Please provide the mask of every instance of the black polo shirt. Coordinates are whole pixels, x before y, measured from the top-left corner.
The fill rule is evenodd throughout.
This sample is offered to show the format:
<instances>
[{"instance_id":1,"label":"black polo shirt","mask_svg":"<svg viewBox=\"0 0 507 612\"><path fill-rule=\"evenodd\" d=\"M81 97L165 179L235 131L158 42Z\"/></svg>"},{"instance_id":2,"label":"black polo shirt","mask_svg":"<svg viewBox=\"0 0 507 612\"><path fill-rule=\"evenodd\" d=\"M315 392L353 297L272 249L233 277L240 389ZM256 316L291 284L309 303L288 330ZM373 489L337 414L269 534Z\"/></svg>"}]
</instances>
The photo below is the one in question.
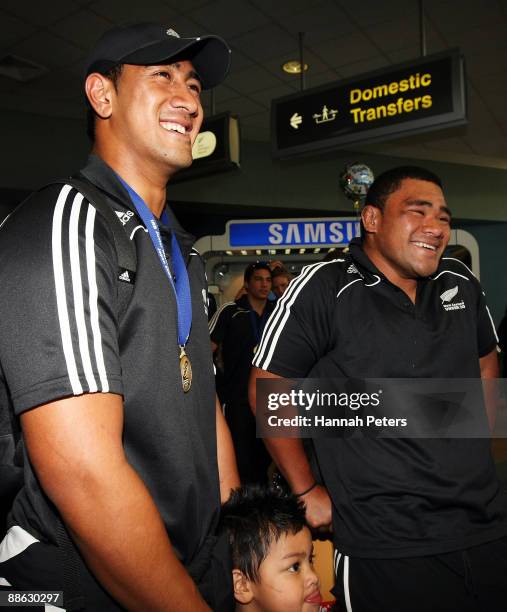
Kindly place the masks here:
<instances>
[{"instance_id":1,"label":"black polo shirt","mask_svg":"<svg viewBox=\"0 0 507 612\"><path fill-rule=\"evenodd\" d=\"M280 300L267 326L253 364L258 367L284 377L304 378L480 378L479 359L496 347L495 333L480 285L468 268L458 260L443 258L435 275L418 281L415 305L402 291L387 280L365 255L359 242L355 241L344 259L307 266ZM334 532L336 547L347 555L382 558L424 555L460 549L503 536L507 533L507 515L491 455L489 440L429 439L325 439L314 439L318 462L334 505ZM452 297L449 301L441 297L447 290Z\"/></svg>"},{"instance_id":2,"label":"black polo shirt","mask_svg":"<svg viewBox=\"0 0 507 612\"><path fill-rule=\"evenodd\" d=\"M246 294L233 303L227 303L220 308L209 323L210 335L212 341L218 345L223 371L217 376L217 388L221 401L225 403L238 402L248 403L248 386L252 360L258 345L265 326L274 308L274 304L268 300L261 316L251 307Z\"/></svg>"},{"instance_id":3,"label":"black polo shirt","mask_svg":"<svg viewBox=\"0 0 507 612\"><path fill-rule=\"evenodd\" d=\"M186 350L192 364L193 380L190 391L184 394L180 377L176 301L148 234L129 197L111 169L99 157L91 156L83 174L102 191L137 249L137 271L131 300L121 321L117 312L118 268L112 233L106 220L70 186L55 185L35 194L10 217L1 230L0 273L0 383L8 392L16 414L63 397L100 391L124 395L124 446L127 458L148 488L160 512L176 554L187 567L197 558L205 539L215 528L220 507L216 444L214 379L206 313L206 282L201 258L192 248L193 239L180 228L169 209L170 226L160 225L165 244L175 232L188 268L193 312L192 327ZM16 526L20 546L25 533L48 546L45 568L31 570L22 588L54 589L58 582L50 582L51 566L56 535L55 510L40 487L28 460L25 469L25 486L17 498L10 517L10 527ZM13 561L1 557L0 576L7 580L7 564ZM24 566L30 567L30 545L25 551Z\"/></svg>"}]
</instances>

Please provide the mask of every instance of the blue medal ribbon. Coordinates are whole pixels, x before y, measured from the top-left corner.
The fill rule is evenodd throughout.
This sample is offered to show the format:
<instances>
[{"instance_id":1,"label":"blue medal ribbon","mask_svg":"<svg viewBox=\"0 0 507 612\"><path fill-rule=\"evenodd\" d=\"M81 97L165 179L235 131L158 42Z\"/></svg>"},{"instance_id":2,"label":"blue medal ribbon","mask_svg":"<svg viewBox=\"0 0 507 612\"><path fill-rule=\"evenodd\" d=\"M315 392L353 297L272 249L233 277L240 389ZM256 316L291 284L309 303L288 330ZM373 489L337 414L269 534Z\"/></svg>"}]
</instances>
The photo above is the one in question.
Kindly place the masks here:
<instances>
[{"instance_id":1,"label":"blue medal ribbon","mask_svg":"<svg viewBox=\"0 0 507 612\"><path fill-rule=\"evenodd\" d=\"M157 220L142 198L117 174L118 178L129 194L132 201L148 232L163 269L174 292L177 304L178 336L178 343L182 352L189 338L192 322L192 308L190 286L188 274L183 256L174 232L171 232L172 258L175 275L174 280L167 260L161 235ZM165 209L160 219L167 225L168 219Z\"/></svg>"}]
</instances>

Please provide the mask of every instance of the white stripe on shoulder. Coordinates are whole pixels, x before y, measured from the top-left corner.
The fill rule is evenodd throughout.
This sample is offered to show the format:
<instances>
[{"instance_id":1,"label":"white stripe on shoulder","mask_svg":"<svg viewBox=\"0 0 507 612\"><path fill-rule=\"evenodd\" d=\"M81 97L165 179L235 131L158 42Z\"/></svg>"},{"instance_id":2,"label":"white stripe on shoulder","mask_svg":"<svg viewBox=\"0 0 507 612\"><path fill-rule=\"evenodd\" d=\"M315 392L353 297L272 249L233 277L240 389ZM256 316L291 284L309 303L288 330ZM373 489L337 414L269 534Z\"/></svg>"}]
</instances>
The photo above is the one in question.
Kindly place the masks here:
<instances>
[{"instance_id":1,"label":"white stripe on shoulder","mask_svg":"<svg viewBox=\"0 0 507 612\"><path fill-rule=\"evenodd\" d=\"M456 258L448 257L442 257L442 260L447 260L456 261L460 263L463 266L475 277L475 275L471 269L461 260Z\"/></svg>"},{"instance_id":2,"label":"white stripe on shoulder","mask_svg":"<svg viewBox=\"0 0 507 612\"><path fill-rule=\"evenodd\" d=\"M148 230L142 225L137 225L133 230L130 235L130 240L132 241L136 232L139 230L144 230L144 232L148 233Z\"/></svg>"},{"instance_id":3,"label":"white stripe on shoulder","mask_svg":"<svg viewBox=\"0 0 507 612\"><path fill-rule=\"evenodd\" d=\"M377 280L375 282L368 284L365 283L365 287L371 287L376 285L380 283L381 282L381 278L377 275L375 274L372 276L376 277Z\"/></svg>"},{"instance_id":4,"label":"white stripe on shoulder","mask_svg":"<svg viewBox=\"0 0 507 612\"><path fill-rule=\"evenodd\" d=\"M297 297L304 287L321 268L334 263L332 262L321 262L305 266L299 276L291 282L287 290L279 300L274 310L269 319L263 334L259 347L252 364L264 370L268 368L278 340L289 317L291 308Z\"/></svg>"},{"instance_id":5,"label":"white stripe on shoulder","mask_svg":"<svg viewBox=\"0 0 507 612\"><path fill-rule=\"evenodd\" d=\"M490 312L489 308L486 303L485 305L486 309L493 331L497 344L499 346L500 342L497 333L494 323L493 319ZM499 348L497 345L497 351L500 352Z\"/></svg>"},{"instance_id":6,"label":"white stripe on shoulder","mask_svg":"<svg viewBox=\"0 0 507 612\"><path fill-rule=\"evenodd\" d=\"M11 211L2 221L0 224L0 230L12 214L15 211Z\"/></svg>"},{"instance_id":7,"label":"white stripe on shoulder","mask_svg":"<svg viewBox=\"0 0 507 612\"><path fill-rule=\"evenodd\" d=\"M209 323L209 333L212 333L215 327L222 312L227 308L236 305L234 301L230 302L227 302L222 305L214 314Z\"/></svg>"},{"instance_id":8,"label":"white stripe on shoulder","mask_svg":"<svg viewBox=\"0 0 507 612\"><path fill-rule=\"evenodd\" d=\"M338 298L341 294L346 289L352 285L357 282L364 282L362 278L359 278L352 281L340 289L336 296Z\"/></svg>"},{"instance_id":9,"label":"white stripe on shoulder","mask_svg":"<svg viewBox=\"0 0 507 612\"><path fill-rule=\"evenodd\" d=\"M309 267L313 265L321 265L319 264L310 264L303 267L299 275L289 283L289 285L282 297L277 300L275 307L266 325L254 360L253 365L257 365L257 361L262 354L272 332L271 331L274 326L278 321L281 315L282 308L292 295L299 283L304 279Z\"/></svg>"},{"instance_id":10,"label":"white stripe on shoulder","mask_svg":"<svg viewBox=\"0 0 507 612\"><path fill-rule=\"evenodd\" d=\"M102 389L101 390L105 393L109 392L109 388L102 347L102 341L99 322L98 305L98 292L96 276L95 244L94 239L94 226L96 214L96 209L89 203L87 213L85 235L85 246L88 281L89 287L89 307L95 357Z\"/></svg>"},{"instance_id":11,"label":"white stripe on shoulder","mask_svg":"<svg viewBox=\"0 0 507 612\"><path fill-rule=\"evenodd\" d=\"M21 527L16 525L10 528L7 532L4 538L0 544L0 563L7 561L21 553L31 545L39 541Z\"/></svg>"},{"instance_id":12,"label":"white stripe on shoulder","mask_svg":"<svg viewBox=\"0 0 507 612\"><path fill-rule=\"evenodd\" d=\"M11 587L12 585L4 578L0 577L0 586L6 586ZM0 227L1 229L1 224Z\"/></svg>"},{"instance_id":13,"label":"white stripe on shoulder","mask_svg":"<svg viewBox=\"0 0 507 612\"><path fill-rule=\"evenodd\" d=\"M450 270L442 270L438 275L434 277L430 277L431 280L435 280L437 279L444 274L448 273L449 274L462 278L468 281L470 281L471 280L467 277L461 274L454 272Z\"/></svg>"},{"instance_id":14,"label":"white stripe on shoulder","mask_svg":"<svg viewBox=\"0 0 507 612\"><path fill-rule=\"evenodd\" d=\"M91 362L85 318L79 250L79 230L78 225L83 197L82 193L77 193L74 199L72 206L69 227L69 238L70 254L71 274L73 291L75 316L78 333L78 338L79 346L83 368L88 386L90 392L97 392L97 384L94 376Z\"/></svg>"},{"instance_id":15,"label":"white stripe on shoulder","mask_svg":"<svg viewBox=\"0 0 507 612\"><path fill-rule=\"evenodd\" d=\"M66 293L65 290L65 280L63 264L62 245L62 225L63 213L66 201L69 194L72 189L71 185L64 185L60 191L55 207L53 215L52 230L52 253L54 277L58 316L63 350L68 374L73 394L78 395L82 394L83 390L78 375L72 342Z\"/></svg>"}]
</instances>

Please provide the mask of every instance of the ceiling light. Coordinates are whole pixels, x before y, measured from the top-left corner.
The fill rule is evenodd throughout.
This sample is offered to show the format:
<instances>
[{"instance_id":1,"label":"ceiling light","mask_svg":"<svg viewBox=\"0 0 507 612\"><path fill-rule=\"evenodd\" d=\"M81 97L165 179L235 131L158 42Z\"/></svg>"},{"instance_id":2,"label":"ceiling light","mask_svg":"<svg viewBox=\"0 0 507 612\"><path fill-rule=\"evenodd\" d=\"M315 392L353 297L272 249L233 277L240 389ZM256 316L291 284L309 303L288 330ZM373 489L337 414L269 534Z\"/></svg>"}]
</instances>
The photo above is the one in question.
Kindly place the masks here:
<instances>
[{"instance_id":1,"label":"ceiling light","mask_svg":"<svg viewBox=\"0 0 507 612\"><path fill-rule=\"evenodd\" d=\"M284 63L282 67L283 71L289 74L300 74L301 72L301 64L299 61L295 60L291 60L285 63ZM304 63L304 71L306 72L308 69L308 64Z\"/></svg>"}]
</instances>

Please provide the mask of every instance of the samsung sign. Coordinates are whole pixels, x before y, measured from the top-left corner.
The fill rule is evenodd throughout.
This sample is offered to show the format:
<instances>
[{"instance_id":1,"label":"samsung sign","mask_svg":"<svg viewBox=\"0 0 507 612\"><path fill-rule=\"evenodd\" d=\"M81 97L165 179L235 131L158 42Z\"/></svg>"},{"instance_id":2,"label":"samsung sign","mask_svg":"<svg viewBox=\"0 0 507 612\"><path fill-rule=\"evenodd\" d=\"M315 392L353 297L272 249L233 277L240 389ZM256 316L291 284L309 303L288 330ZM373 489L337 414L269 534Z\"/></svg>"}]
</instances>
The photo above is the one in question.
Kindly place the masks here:
<instances>
[{"instance_id":1,"label":"samsung sign","mask_svg":"<svg viewBox=\"0 0 507 612\"><path fill-rule=\"evenodd\" d=\"M282 157L313 151L335 148L361 142L366 143L379 141L442 128L458 126L466 123L466 108L464 60L457 49L447 52L425 57L312 89L272 101L272 127L273 151L275 156Z\"/></svg>"},{"instance_id":2,"label":"samsung sign","mask_svg":"<svg viewBox=\"0 0 507 612\"><path fill-rule=\"evenodd\" d=\"M360 235L360 222L355 219L302 219L238 222L240 221L232 221L228 223L227 228L230 248L256 248L265 247L272 248L322 246L337 246L342 247L347 246L352 239Z\"/></svg>"}]
</instances>

